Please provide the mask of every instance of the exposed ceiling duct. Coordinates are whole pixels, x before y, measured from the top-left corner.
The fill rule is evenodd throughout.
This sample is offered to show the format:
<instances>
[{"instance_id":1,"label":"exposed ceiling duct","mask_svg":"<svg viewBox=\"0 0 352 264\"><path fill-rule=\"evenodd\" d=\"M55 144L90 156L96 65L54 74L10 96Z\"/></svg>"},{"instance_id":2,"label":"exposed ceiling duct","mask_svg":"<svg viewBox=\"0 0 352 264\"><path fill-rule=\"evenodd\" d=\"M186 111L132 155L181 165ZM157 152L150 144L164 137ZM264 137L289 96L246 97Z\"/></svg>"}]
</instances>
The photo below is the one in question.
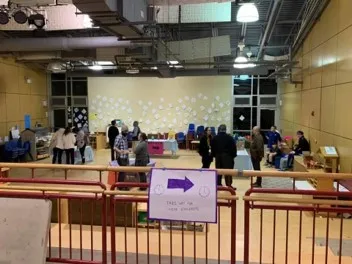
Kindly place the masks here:
<instances>
[{"instance_id":1,"label":"exposed ceiling duct","mask_svg":"<svg viewBox=\"0 0 352 264\"><path fill-rule=\"evenodd\" d=\"M149 5L178 5L193 4L210 3L214 2L219 3L230 2L234 0L148 0Z\"/></svg>"},{"instance_id":2,"label":"exposed ceiling duct","mask_svg":"<svg viewBox=\"0 0 352 264\"><path fill-rule=\"evenodd\" d=\"M118 0L72 0L73 4L84 14L89 15L94 22L94 24L102 28L111 34L119 36L126 36L130 37L135 36L140 36L142 33L142 27L135 26L131 25L124 25L123 22L134 21L147 21L147 0Z\"/></svg>"},{"instance_id":3,"label":"exposed ceiling duct","mask_svg":"<svg viewBox=\"0 0 352 264\"><path fill-rule=\"evenodd\" d=\"M94 48L113 47L130 47L147 46L151 46L151 43L139 43L137 44L130 41L121 41L114 37L93 37L71 38L67 38L61 37L59 38L28 38L24 41L19 41L16 39L4 39L0 40L0 52L6 52L29 51L56 51L63 50L86 49Z\"/></svg>"}]
</instances>

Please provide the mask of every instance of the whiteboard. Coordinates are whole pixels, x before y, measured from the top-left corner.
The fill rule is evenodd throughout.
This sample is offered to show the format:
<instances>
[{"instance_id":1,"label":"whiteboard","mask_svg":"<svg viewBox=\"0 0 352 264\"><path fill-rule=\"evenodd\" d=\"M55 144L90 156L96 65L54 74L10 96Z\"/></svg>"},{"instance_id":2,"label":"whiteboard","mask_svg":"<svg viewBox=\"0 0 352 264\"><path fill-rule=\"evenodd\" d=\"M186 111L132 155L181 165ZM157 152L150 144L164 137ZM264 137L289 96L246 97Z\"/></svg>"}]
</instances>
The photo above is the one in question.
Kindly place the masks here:
<instances>
[{"instance_id":1,"label":"whiteboard","mask_svg":"<svg viewBox=\"0 0 352 264\"><path fill-rule=\"evenodd\" d=\"M46 259L48 232L50 227L51 213L52 208L51 201L47 200L29 199L0 198L0 263L17 264L46 264Z\"/></svg>"}]
</instances>

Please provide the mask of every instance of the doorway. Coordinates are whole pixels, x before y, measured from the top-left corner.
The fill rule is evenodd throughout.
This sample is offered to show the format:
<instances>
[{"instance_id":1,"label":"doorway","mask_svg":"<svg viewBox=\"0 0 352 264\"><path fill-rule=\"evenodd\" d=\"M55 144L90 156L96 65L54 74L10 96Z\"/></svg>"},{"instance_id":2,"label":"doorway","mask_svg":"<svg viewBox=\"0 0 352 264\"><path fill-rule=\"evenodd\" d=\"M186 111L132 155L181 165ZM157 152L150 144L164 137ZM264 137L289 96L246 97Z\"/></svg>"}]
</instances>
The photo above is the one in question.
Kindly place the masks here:
<instances>
[{"instance_id":1,"label":"doorway","mask_svg":"<svg viewBox=\"0 0 352 264\"><path fill-rule=\"evenodd\" d=\"M66 109L64 108L60 108L58 109L53 109L53 127L56 128L65 128L67 126L67 122Z\"/></svg>"},{"instance_id":2,"label":"doorway","mask_svg":"<svg viewBox=\"0 0 352 264\"><path fill-rule=\"evenodd\" d=\"M262 131L269 131L271 127L272 126L276 124L276 109L274 108L259 108L258 110L259 120L259 125Z\"/></svg>"}]
</instances>

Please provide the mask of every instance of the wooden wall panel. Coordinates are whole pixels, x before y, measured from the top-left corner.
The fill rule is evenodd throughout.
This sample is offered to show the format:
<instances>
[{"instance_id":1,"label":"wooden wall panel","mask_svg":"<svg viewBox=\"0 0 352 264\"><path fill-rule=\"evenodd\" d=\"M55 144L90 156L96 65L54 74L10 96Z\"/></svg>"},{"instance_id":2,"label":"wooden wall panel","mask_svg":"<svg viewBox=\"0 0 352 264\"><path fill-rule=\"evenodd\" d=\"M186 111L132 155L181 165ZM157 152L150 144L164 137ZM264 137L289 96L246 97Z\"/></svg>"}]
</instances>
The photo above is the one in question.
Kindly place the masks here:
<instances>
[{"instance_id":1,"label":"wooden wall panel","mask_svg":"<svg viewBox=\"0 0 352 264\"><path fill-rule=\"evenodd\" d=\"M6 122L7 118L6 120L6 94L4 93L0 93L0 122Z\"/></svg>"},{"instance_id":2,"label":"wooden wall panel","mask_svg":"<svg viewBox=\"0 0 352 264\"><path fill-rule=\"evenodd\" d=\"M349 82L352 82L352 73L351 75L352 69L352 27L350 27L338 34L338 42L337 59L338 57L337 64L337 78L336 80L337 84Z\"/></svg>"},{"instance_id":3,"label":"wooden wall panel","mask_svg":"<svg viewBox=\"0 0 352 264\"><path fill-rule=\"evenodd\" d=\"M352 18L351 14L352 6L352 1L350 0L338 0L339 9L337 19L339 23L338 28L340 32L352 25ZM336 0L331 0L334 1L338 1Z\"/></svg>"},{"instance_id":4,"label":"wooden wall panel","mask_svg":"<svg viewBox=\"0 0 352 264\"><path fill-rule=\"evenodd\" d=\"M336 95L335 86L332 86L328 87L322 89L321 111L321 130L325 132L334 133L335 133L334 125L335 121L335 99Z\"/></svg>"},{"instance_id":5,"label":"wooden wall panel","mask_svg":"<svg viewBox=\"0 0 352 264\"><path fill-rule=\"evenodd\" d=\"M341 136L352 139L352 133L351 135L352 127L352 118L351 109L352 87L352 83L345 83L347 84L337 85L336 88L335 111L335 134Z\"/></svg>"},{"instance_id":6,"label":"wooden wall panel","mask_svg":"<svg viewBox=\"0 0 352 264\"><path fill-rule=\"evenodd\" d=\"M336 83L336 77L337 63L336 65L337 57L337 37L335 36L323 44L323 69L322 82L322 86L328 86L335 85Z\"/></svg>"}]
</instances>

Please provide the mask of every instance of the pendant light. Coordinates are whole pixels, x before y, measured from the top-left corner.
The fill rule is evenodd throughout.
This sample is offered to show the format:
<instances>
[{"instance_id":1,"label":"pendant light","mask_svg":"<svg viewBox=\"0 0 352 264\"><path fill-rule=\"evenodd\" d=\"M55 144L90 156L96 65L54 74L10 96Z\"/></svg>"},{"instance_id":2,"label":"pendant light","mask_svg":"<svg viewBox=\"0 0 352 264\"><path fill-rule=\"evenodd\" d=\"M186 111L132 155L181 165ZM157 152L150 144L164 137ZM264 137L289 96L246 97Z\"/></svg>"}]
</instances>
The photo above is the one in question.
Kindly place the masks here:
<instances>
[{"instance_id":1,"label":"pendant light","mask_svg":"<svg viewBox=\"0 0 352 264\"><path fill-rule=\"evenodd\" d=\"M241 5L237 13L236 21L244 23L255 22L259 20L259 15L258 10L255 4L251 3L248 3Z\"/></svg>"}]
</instances>

